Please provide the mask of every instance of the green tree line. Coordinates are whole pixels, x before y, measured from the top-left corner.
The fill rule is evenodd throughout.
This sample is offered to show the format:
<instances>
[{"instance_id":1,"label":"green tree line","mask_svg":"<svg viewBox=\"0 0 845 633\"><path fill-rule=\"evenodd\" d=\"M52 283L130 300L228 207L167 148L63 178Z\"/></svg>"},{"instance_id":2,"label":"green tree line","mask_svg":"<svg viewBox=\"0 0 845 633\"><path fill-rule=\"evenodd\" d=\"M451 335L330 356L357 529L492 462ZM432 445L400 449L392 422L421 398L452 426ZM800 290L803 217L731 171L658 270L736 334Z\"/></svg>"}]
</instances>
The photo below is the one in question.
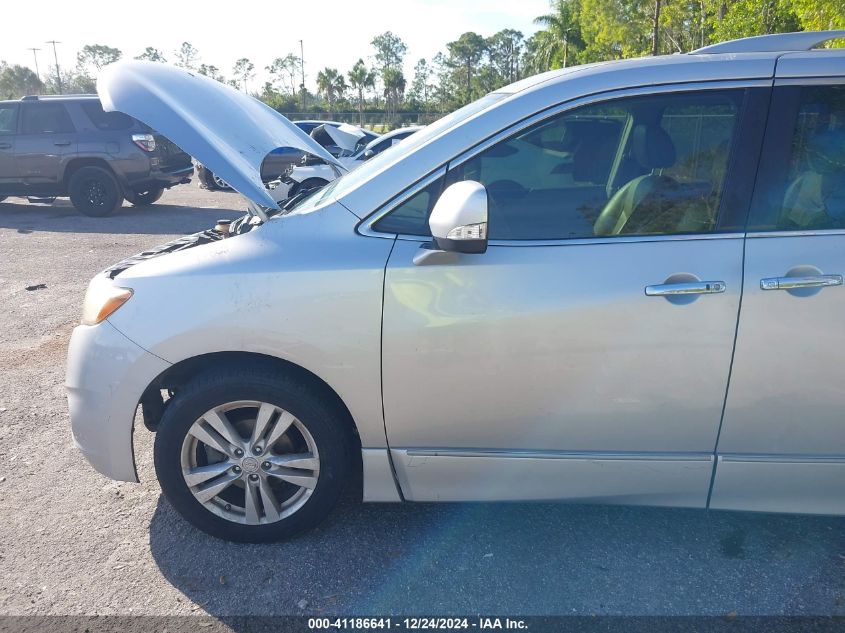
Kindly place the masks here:
<instances>
[{"instance_id":1,"label":"green tree line","mask_svg":"<svg viewBox=\"0 0 845 633\"><path fill-rule=\"evenodd\" d=\"M451 111L497 88L527 76L552 69L605 60L683 52L728 39L788 31L845 29L845 0L551 0L548 13L534 19L539 29L528 37L515 29L505 29L488 36L469 31L449 43L432 58L416 60L411 77L404 76L408 46L399 35L389 31L373 37L371 57L350 60L346 66L326 67L316 72L316 95L305 88L302 61L293 51L274 59L262 68L269 79L261 85L255 84L256 66L249 58L239 58L228 71L203 62L201 53L188 41L169 54L150 46L134 58L183 66L254 95L281 112L355 113L362 124L367 113L377 113L386 124L396 124L405 112L436 114ZM75 68L48 67L41 77L28 67L0 62L0 98L17 98L26 94L74 93L94 92L97 71L124 56L118 48L92 43L79 50Z\"/></svg>"}]
</instances>

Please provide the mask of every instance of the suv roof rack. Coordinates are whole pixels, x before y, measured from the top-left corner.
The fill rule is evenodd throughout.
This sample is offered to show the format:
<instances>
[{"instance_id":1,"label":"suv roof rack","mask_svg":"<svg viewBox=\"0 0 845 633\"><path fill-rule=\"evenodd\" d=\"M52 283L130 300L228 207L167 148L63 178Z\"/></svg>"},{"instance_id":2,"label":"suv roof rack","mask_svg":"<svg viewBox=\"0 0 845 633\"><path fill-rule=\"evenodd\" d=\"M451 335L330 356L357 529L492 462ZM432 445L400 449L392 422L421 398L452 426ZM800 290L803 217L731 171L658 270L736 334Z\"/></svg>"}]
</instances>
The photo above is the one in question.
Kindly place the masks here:
<instances>
[{"instance_id":1,"label":"suv roof rack","mask_svg":"<svg viewBox=\"0 0 845 633\"><path fill-rule=\"evenodd\" d=\"M97 98L99 95L87 93L80 93L78 94L43 95L27 95L21 98L22 101L39 100L61 99L78 98Z\"/></svg>"},{"instance_id":2,"label":"suv roof rack","mask_svg":"<svg viewBox=\"0 0 845 633\"><path fill-rule=\"evenodd\" d=\"M832 30L828 31L808 31L766 35L743 38L715 44L694 50L689 54L749 53L754 52L785 52L808 51L829 40L845 38L845 30Z\"/></svg>"}]
</instances>

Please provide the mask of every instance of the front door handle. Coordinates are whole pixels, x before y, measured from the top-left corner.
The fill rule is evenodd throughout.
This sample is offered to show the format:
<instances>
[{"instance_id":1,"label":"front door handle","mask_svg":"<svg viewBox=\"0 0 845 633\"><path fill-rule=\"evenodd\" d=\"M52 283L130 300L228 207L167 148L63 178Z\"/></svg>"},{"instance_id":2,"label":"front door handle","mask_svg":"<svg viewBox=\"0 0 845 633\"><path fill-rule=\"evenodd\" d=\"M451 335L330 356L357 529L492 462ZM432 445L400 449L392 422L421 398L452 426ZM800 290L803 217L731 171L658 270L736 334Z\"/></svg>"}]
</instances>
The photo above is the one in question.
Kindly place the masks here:
<instances>
[{"instance_id":1,"label":"front door handle","mask_svg":"<svg viewBox=\"0 0 845 633\"><path fill-rule=\"evenodd\" d=\"M819 275L788 277L778 277L761 279L760 286L762 290L789 290L805 288L813 288L843 285L843 275L832 274L830 275Z\"/></svg>"},{"instance_id":2,"label":"front door handle","mask_svg":"<svg viewBox=\"0 0 845 633\"><path fill-rule=\"evenodd\" d=\"M57 141L53 143L56 146L68 146L72 143L69 141Z\"/></svg>"},{"instance_id":3,"label":"front door handle","mask_svg":"<svg viewBox=\"0 0 845 633\"><path fill-rule=\"evenodd\" d=\"M648 296L676 296L706 294L716 294L725 292L726 286L725 281L694 281L696 282L673 283L668 283L645 286L645 294Z\"/></svg>"},{"instance_id":4,"label":"front door handle","mask_svg":"<svg viewBox=\"0 0 845 633\"><path fill-rule=\"evenodd\" d=\"M1 143L0 144L0 149L10 149L11 147L11 143L3 142Z\"/></svg>"}]
</instances>

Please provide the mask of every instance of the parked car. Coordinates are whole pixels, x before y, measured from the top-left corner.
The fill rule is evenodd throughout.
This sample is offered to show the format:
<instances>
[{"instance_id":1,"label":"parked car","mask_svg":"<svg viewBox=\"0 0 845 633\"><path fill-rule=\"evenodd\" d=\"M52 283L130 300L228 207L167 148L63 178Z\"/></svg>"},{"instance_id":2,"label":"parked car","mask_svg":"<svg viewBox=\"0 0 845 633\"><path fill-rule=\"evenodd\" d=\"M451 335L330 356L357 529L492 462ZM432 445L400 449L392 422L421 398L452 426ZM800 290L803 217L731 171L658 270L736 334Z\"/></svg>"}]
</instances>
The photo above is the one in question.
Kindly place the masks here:
<instances>
[{"instance_id":1,"label":"parked car","mask_svg":"<svg viewBox=\"0 0 845 633\"><path fill-rule=\"evenodd\" d=\"M0 199L10 196L49 198L68 196L76 209L84 215L99 217L108 215L121 206L124 199L137 206L148 205L157 201L165 189L189 181L193 171L191 158L166 138L126 114L104 111L96 95L30 96L18 101L0 101Z\"/></svg>"},{"instance_id":2,"label":"parked car","mask_svg":"<svg viewBox=\"0 0 845 633\"><path fill-rule=\"evenodd\" d=\"M336 178L337 170L316 156L304 154L299 164L292 164L276 182L271 183L271 194L276 201L282 202L305 191L324 186ZM344 155L335 155L347 172L355 169L371 158L420 130L420 126L395 129L364 144L357 143Z\"/></svg>"},{"instance_id":3,"label":"parked car","mask_svg":"<svg viewBox=\"0 0 845 633\"><path fill-rule=\"evenodd\" d=\"M295 148L287 147L280 147L275 149L266 156L261 168L262 179L267 183L279 179L281 175L287 172L291 166L299 163L304 157L303 153ZM198 177L202 185L211 190L232 190L226 182L203 165L198 162L197 167ZM316 131L319 140L321 128L328 127L335 128L345 125L338 122L312 120L294 121L293 123L306 133L310 135ZM328 147L334 140L331 136L323 137L323 144L336 157L344 151L341 147ZM369 141L378 138L377 134L362 128L349 126L360 131L359 138Z\"/></svg>"},{"instance_id":4,"label":"parked car","mask_svg":"<svg viewBox=\"0 0 845 633\"><path fill-rule=\"evenodd\" d=\"M67 377L71 422L76 443L96 469L114 479L136 481L131 434L137 405L155 435L155 469L166 498L191 524L222 538L249 541L276 540L312 527L332 509L344 485L361 473L366 501L494 501L555 500L758 511L845 514L845 399L841 333L845 307L845 49L813 50L820 42L845 36L845 31L775 35L727 42L686 54L642 58L552 71L502 88L444 118L323 188L278 210L258 174L264 153L282 144L337 161L271 109L214 81L156 63L122 62L108 68L97 83L106 106L142 118L209 164L251 201L255 221L232 233L212 230L120 264L94 278L70 344Z\"/></svg>"}]
</instances>

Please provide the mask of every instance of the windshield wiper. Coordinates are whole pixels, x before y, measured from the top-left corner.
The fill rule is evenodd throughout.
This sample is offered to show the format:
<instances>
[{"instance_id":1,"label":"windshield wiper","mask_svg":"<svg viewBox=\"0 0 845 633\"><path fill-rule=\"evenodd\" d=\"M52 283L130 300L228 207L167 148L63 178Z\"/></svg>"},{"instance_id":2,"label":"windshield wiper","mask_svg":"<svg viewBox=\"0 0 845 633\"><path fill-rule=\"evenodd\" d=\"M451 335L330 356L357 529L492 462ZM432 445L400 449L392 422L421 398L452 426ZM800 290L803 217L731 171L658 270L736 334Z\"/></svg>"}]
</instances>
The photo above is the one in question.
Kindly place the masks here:
<instances>
[{"instance_id":1,"label":"windshield wiper","mask_svg":"<svg viewBox=\"0 0 845 633\"><path fill-rule=\"evenodd\" d=\"M321 189L323 187L311 187L298 193L286 201L284 205L281 207L282 215L290 211L303 200Z\"/></svg>"}]
</instances>

